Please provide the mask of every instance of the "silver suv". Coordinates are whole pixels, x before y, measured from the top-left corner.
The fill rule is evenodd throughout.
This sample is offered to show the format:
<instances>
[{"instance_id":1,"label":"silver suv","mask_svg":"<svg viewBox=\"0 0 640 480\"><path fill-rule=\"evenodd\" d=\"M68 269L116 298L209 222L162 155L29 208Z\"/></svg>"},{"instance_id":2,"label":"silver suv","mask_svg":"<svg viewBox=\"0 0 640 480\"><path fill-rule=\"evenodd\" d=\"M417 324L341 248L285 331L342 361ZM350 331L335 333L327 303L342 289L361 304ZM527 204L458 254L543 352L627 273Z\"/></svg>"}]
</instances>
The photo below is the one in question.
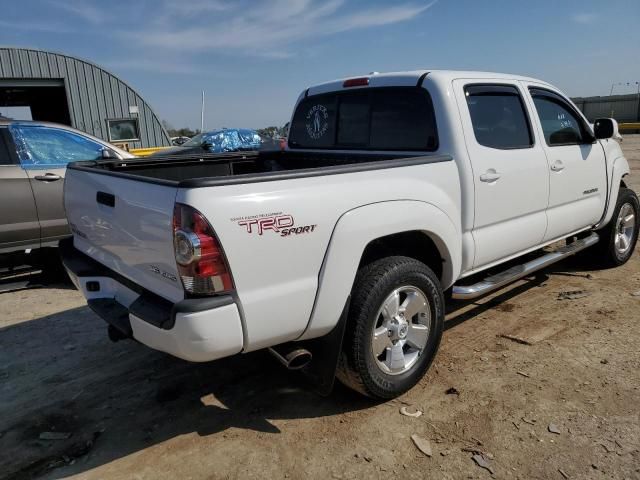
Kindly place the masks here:
<instances>
[{"instance_id":1,"label":"silver suv","mask_svg":"<svg viewBox=\"0 0 640 480\"><path fill-rule=\"evenodd\" d=\"M19 121L0 119L0 253L57 245L58 240L70 234L63 206L63 183L66 166L69 162L80 160L94 160L104 158L133 158L131 154L92 136L66 126L52 123Z\"/></svg>"}]
</instances>

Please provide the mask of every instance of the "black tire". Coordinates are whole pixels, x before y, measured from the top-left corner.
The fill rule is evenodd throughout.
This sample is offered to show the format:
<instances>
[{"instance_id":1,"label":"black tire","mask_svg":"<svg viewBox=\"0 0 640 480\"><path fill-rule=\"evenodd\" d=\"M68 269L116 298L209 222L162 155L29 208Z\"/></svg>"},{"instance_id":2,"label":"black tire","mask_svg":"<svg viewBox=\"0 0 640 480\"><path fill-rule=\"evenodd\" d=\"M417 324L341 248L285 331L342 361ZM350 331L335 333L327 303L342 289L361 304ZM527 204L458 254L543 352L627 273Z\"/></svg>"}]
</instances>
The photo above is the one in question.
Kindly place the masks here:
<instances>
[{"instance_id":1,"label":"black tire","mask_svg":"<svg viewBox=\"0 0 640 480\"><path fill-rule=\"evenodd\" d=\"M381 259L361 268L355 279L344 342L336 377L345 385L367 396L380 399L394 398L410 389L420 381L433 361L442 336L445 308L443 292L437 277L430 268L418 261L407 257L395 256ZM426 345L415 362L407 371L397 374L389 374L382 371L377 362L372 349L371 339L378 320L378 313L384 301L395 289L407 286L419 289L428 302L430 311L429 330Z\"/></svg>"},{"instance_id":2,"label":"black tire","mask_svg":"<svg viewBox=\"0 0 640 480\"><path fill-rule=\"evenodd\" d=\"M638 237L638 232L640 224L640 204L637 196L633 190L621 187L619 191L618 197L612 218L607 226L598 232L600 235L600 240L597 245L595 250L599 253L598 258L601 265L605 267L616 267L622 265L628 261L633 254ZM618 232L618 217L622 209L625 205L629 205L633 210L635 217L635 223L630 242L630 246L625 252L621 253L616 246L616 236Z\"/></svg>"}]
</instances>

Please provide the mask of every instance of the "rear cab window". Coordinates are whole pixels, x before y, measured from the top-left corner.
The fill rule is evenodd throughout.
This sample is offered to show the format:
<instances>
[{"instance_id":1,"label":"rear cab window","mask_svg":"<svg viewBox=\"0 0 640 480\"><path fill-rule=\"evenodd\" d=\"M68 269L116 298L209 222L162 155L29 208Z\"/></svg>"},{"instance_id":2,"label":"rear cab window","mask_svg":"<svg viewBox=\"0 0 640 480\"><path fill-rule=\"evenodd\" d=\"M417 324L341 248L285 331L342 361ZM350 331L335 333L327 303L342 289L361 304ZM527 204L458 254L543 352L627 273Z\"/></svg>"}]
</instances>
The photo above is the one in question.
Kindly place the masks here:
<instances>
[{"instance_id":1,"label":"rear cab window","mask_svg":"<svg viewBox=\"0 0 640 480\"><path fill-rule=\"evenodd\" d=\"M336 92L311 96L303 99L296 108L290 128L289 147L293 149L343 149L389 151L415 151L428 152L438 150L438 140L433 105L429 94L425 89L418 87L378 87Z\"/></svg>"},{"instance_id":2,"label":"rear cab window","mask_svg":"<svg viewBox=\"0 0 640 480\"><path fill-rule=\"evenodd\" d=\"M531 148L534 144L531 126L520 91L514 86L498 84L474 84L465 86L465 96L471 119L474 133L477 142L481 145L496 149L514 149Z\"/></svg>"}]
</instances>

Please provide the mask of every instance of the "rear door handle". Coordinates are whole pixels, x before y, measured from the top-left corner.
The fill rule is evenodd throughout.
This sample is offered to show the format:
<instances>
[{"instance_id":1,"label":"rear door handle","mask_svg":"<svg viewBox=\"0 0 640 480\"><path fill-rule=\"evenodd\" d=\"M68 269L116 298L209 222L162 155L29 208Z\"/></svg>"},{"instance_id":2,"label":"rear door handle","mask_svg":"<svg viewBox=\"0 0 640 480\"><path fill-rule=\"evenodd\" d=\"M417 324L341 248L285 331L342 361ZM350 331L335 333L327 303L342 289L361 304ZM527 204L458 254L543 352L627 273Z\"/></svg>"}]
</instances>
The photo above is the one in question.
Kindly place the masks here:
<instances>
[{"instance_id":1,"label":"rear door handle","mask_svg":"<svg viewBox=\"0 0 640 480\"><path fill-rule=\"evenodd\" d=\"M59 175L51 173L47 173L43 175L38 175L34 177L35 179L39 181L50 182L60 180L62 177Z\"/></svg>"},{"instance_id":2,"label":"rear door handle","mask_svg":"<svg viewBox=\"0 0 640 480\"><path fill-rule=\"evenodd\" d=\"M486 182L494 182L498 180L501 176L501 174L493 169L489 169L486 173L483 174L479 177L481 181Z\"/></svg>"},{"instance_id":3,"label":"rear door handle","mask_svg":"<svg viewBox=\"0 0 640 480\"><path fill-rule=\"evenodd\" d=\"M552 171L557 172L561 171L565 168L563 162L560 160L556 160L550 167Z\"/></svg>"}]
</instances>

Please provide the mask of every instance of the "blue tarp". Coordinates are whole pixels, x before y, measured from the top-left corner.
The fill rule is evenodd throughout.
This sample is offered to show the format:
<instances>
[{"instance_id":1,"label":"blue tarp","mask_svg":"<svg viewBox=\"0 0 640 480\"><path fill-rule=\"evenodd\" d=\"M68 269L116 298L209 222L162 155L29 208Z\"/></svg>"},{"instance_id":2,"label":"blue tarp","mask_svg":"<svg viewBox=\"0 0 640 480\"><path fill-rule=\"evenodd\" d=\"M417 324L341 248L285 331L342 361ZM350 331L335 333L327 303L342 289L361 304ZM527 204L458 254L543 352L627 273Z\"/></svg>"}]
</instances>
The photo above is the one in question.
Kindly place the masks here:
<instances>
[{"instance_id":1,"label":"blue tarp","mask_svg":"<svg viewBox=\"0 0 640 480\"><path fill-rule=\"evenodd\" d=\"M207 150L213 153L230 152L244 150L255 150L259 149L262 143L262 139L255 131L247 129L224 129L209 132L205 132L196 136L189 141L183 144L182 147L187 147L206 144L208 145Z\"/></svg>"}]
</instances>

